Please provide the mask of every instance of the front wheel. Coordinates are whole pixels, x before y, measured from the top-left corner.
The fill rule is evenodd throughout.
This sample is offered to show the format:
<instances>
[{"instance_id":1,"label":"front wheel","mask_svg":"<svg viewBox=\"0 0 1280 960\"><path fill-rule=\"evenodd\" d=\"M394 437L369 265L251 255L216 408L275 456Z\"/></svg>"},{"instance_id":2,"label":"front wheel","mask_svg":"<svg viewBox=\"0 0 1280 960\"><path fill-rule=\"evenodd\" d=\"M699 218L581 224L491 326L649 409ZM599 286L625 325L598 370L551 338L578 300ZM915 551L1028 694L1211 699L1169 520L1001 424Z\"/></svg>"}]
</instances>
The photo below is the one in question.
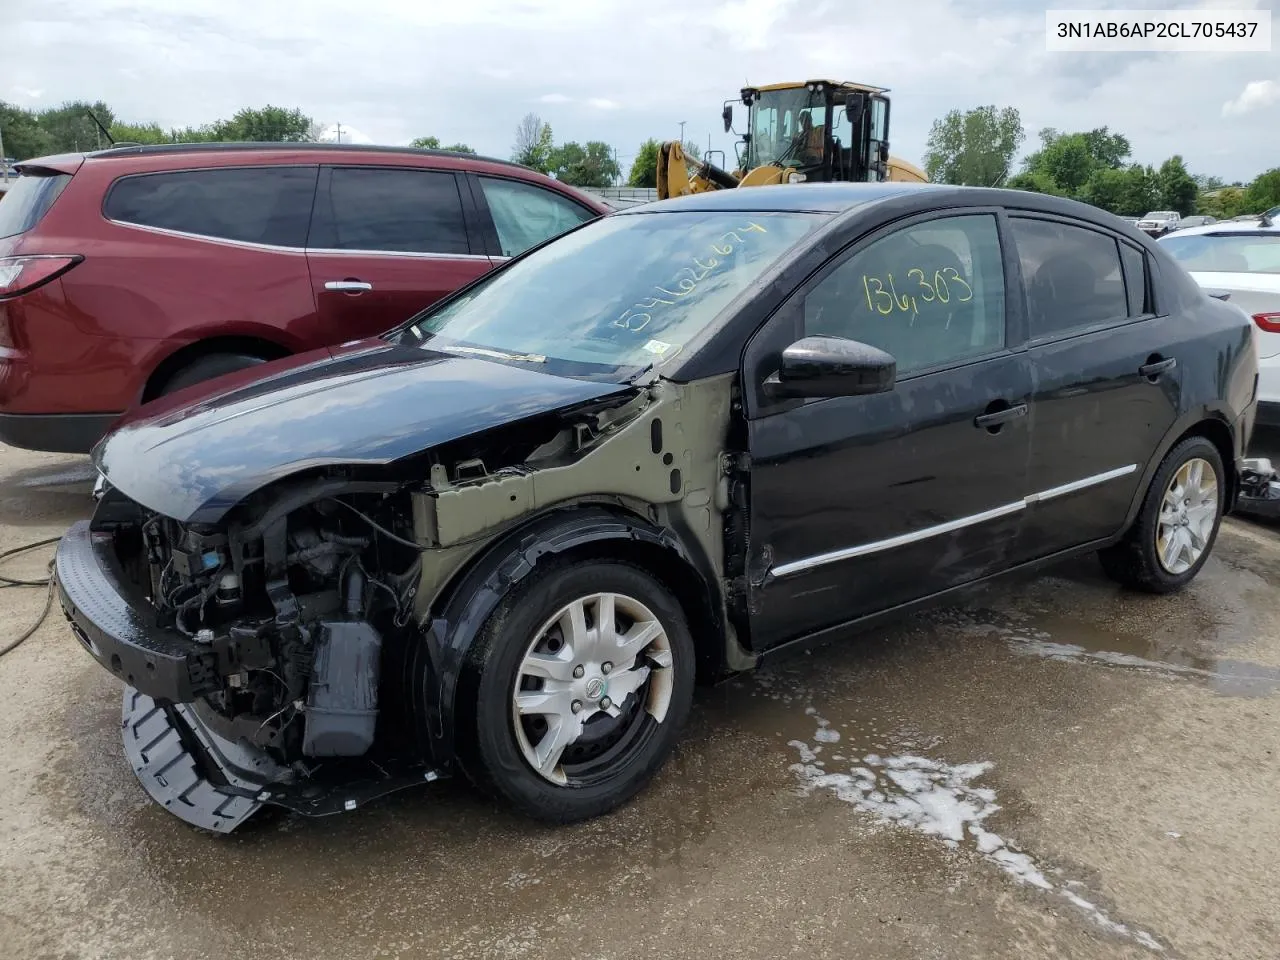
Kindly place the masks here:
<instances>
[{"instance_id":1,"label":"front wheel","mask_svg":"<svg viewBox=\"0 0 1280 960\"><path fill-rule=\"evenodd\" d=\"M619 806L640 790L668 758L689 713L694 683L694 647L683 611L670 591L642 569L622 562L591 560L560 566L517 587L491 616L479 638L471 666L479 672L470 748L460 757L473 780L536 819L565 823L591 818Z\"/></svg>"},{"instance_id":2,"label":"front wheel","mask_svg":"<svg viewBox=\"0 0 1280 960\"><path fill-rule=\"evenodd\" d=\"M1151 593L1169 593L1182 588L1196 576L1207 560L1219 530L1226 495L1225 473L1218 449L1204 437L1191 437L1178 444L1166 457L1153 478L1136 521L1123 541L1098 553L1106 574L1125 585Z\"/></svg>"}]
</instances>

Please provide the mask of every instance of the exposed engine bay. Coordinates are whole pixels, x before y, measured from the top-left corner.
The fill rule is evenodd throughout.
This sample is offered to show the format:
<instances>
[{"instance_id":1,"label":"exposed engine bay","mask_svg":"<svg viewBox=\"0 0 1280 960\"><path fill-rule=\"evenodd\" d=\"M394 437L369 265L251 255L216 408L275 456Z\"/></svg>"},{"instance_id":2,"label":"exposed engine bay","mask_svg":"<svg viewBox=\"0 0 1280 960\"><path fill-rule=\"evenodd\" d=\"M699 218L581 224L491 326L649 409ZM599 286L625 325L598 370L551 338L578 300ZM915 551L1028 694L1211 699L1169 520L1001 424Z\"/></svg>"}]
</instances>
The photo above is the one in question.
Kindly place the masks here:
<instances>
[{"instance_id":1,"label":"exposed engine bay","mask_svg":"<svg viewBox=\"0 0 1280 960\"><path fill-rule=\"evenodd\" d=\"M104 505L104 524L114 528L115 551L125 572L155 610L157 629L176 631L208 654L200 658L206 668L192 678L193 690L220 719L221 734L267 751L279 764L305 764L309 758L364 756L376 739L383 643L408 627L421 567L420 549L413 543L406 498L372 493L310 499L322 491L322 481L302 484L244 504L223 530L190 526L150 512L122 498Z\"/></svg>"}]
</instances>

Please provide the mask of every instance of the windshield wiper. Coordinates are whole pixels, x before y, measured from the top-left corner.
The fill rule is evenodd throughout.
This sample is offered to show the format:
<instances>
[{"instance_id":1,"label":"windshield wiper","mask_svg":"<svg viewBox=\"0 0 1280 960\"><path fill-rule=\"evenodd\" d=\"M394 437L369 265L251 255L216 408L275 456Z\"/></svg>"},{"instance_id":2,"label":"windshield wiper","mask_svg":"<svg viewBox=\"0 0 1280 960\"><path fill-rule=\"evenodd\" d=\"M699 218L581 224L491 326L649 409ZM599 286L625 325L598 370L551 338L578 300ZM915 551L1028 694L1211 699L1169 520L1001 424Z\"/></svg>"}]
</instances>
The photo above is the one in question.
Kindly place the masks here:
<instances>
[{"instance_id":1,"label":"windshield wiper","mask_svg":"<svg viewBox=\"0 0 1280 960\"><path fill-rule=\"evenodd\" d=\"M462 353L490 357L495 359L544 364L547 360L546 356L537 354L514 354L491 349L475 347L452 345L442 349L446 352Z\"/></svg>"}]
</instances>

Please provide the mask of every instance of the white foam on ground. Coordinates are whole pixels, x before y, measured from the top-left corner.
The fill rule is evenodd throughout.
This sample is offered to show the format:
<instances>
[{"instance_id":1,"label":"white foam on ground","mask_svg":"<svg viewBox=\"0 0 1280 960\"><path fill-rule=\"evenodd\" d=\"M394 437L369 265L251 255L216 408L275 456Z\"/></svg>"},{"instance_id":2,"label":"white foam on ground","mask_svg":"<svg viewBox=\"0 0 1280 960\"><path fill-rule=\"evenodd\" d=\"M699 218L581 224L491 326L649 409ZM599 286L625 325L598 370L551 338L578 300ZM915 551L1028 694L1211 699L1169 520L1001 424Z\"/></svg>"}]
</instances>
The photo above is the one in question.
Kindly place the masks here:
<instances>
[{"instance_id":1,"label":"white foam on ground","mask_svg":"<svg viewBox=\"0 0 1280 960\"><path fill-rule=\"evenodd\" d=\"M1102 930L1131 939L1156 952L1165 949L1149 934L1111 919L1101 908L1068 888L1082 886L1077 880L1054 884L1033 857L985 825L986 820L1001 809L994 790L976 783L994 767L989 761L954 764L912 752L886 756L874 752L852 760L847 772L830 772L814 762L821 747L816 744L831 727L812 707L805 711L818 722L813 745L794 739L788 744L798 751L799 762L791 766L805 795L824 789L885 823L937 838L950 849L967 849L1019 881L1060 896L1089 916Z\"/></svg>"}]
</instances>

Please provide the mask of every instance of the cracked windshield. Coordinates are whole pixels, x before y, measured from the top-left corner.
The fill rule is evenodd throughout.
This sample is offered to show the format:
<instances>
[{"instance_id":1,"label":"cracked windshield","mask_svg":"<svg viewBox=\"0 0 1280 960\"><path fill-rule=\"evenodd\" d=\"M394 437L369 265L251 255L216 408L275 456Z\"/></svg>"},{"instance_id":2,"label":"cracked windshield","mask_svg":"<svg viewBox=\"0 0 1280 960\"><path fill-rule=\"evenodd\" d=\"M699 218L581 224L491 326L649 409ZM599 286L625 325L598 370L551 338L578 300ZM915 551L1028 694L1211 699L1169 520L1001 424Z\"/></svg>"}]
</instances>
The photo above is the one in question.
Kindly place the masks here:
<instances>
[{"instance_id":1,"label":"cracked windshield","mask_svg":"<svg viewBox=\"0 0 1280 960\"><path fill-rule=\"evenodd\" d=\"M818 215L745 212L691 212L614 217L584 228L503 271L467 295L431 314L410 328L412 334L434 349L475 354L496 359L548 365L555 372L570 376L613 376L672 358L751 282L764 273L789 247L824 221Z\"/></svg>"}]
</instances>

